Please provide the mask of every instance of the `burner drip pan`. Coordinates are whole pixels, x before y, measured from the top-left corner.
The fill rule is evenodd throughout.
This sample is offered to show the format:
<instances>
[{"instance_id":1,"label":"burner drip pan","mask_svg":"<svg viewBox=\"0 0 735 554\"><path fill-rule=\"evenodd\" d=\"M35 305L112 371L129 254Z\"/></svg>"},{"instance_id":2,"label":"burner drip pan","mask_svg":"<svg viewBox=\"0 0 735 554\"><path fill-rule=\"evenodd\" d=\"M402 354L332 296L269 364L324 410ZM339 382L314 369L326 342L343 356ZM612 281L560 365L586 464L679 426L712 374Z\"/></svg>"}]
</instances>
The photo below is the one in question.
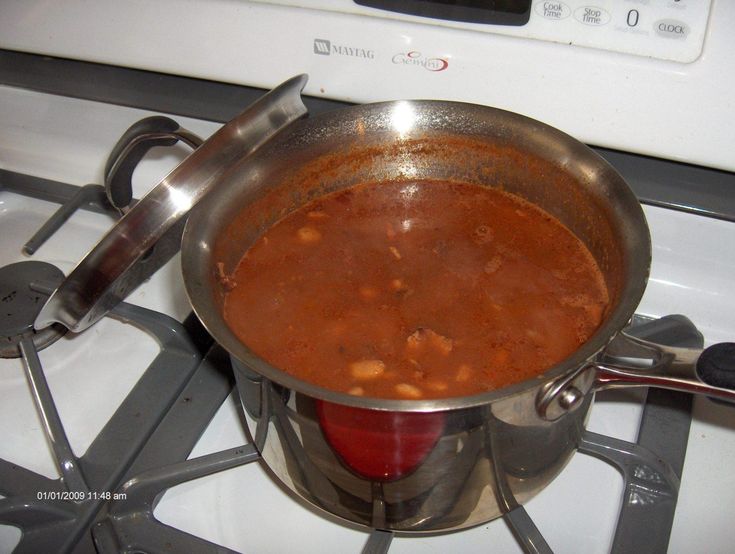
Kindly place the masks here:
<instances>
[{"instance_id":1,"label":"burner drip pan","mask_svg":"<svg viewBox=\"0 0 735 554\"><path fill-rule=\"evenodd\" d=\"M37 315L49 296L44 290L54 290L66 276L54 265L37 261L23 261L0 268L0 358L17 358L21 356L19 344L22 339L30 338L38 351L47 347L63 336L68 330L61 325L57 324L37 332L33 325Z\"/></svg>"}]
</instances>

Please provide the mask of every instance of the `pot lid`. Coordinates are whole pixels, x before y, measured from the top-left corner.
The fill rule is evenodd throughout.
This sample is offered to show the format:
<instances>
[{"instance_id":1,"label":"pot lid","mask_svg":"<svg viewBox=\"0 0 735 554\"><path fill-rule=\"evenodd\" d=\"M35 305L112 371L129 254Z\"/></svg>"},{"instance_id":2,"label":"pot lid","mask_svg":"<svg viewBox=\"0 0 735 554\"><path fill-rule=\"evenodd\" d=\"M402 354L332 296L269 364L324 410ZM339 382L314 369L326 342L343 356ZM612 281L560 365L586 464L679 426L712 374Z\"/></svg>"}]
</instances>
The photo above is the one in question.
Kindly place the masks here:
<instances>
[{"instance_id":1,"label":"pot lid","mask_svg":"<svg viewBox=\"0 0 735 554\"><path fill-rule=\"evenodd\" d=\"M162 266L179 250L182 231L190 210L218 181L219 177L233 165L254 152L284 128L308 112L299 96L309 78L302 74L286 81L265 95L217 131L175 168L119 220L116 224L85 257L53 293L41 310L35 321L35 329L42 329L57 322L76 332L83 331L104 316L140 284Z\"/></svg>"}]
</instances>

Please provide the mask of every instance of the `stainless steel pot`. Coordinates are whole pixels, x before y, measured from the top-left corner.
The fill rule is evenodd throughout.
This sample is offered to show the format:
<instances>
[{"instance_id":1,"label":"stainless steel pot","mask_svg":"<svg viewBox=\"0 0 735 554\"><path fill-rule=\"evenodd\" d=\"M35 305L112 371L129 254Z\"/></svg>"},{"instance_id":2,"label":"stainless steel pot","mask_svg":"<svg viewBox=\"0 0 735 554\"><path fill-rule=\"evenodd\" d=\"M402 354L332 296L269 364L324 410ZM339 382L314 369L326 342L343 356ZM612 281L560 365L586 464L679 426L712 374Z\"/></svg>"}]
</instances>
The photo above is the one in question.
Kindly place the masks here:
<instances>
[{"instance_id":1,"label":"stainless steel pot","mask_svg":"<svg viewBox=\"0 0 735 554\"><path fill-rule=\"evenodd\" d=\"M522 116L482 106L436 101L402 101L352 107L296 122L255 153L230 170L191 215L183 235L182 262L187 291L195 311L217 342L230 352L249 429L267 464L284 484L315 505L348 520L373 527L405 531L455 530L490 520L534 496L558 474L577 447L595 391L610 386L658 386L735 400L733 391L703 383L696 375L697 368L718 367L733 345L720 346L699 361L700 351L669 348L634 339L623 332L642 296L648 275L651 256L649 232L640 205L622 178L592 150L559 131ZM451 179L504 189L536 203L565 223L589 248L604 273L612 303L598 331L572 355L536 378L477 396L436 400L404 401L356 397L327 390L301 381L260 359L232 333L222 316L223 301L231 284L229 277L246 250L273 222L317 197L359 183L418 179Z\"/></svg>"},{"instance_id":2,"label":"stainless steel pot","mask_svg":"<svg viewBox=\"0 0 735 554\"><path fill-rule=\"evenodd\" d=\"M78 331L92 324L173 254L188 209L198 202L186 223L182 247L183 276L193 308L210 333L231 355L249 430L266 463L287 486L315 505L348 520L378 528L418 532L458 529L491 520L532 497L554 478L578 446L595 390L616 386L659 386L733 400L735 344L714 345L705 351L670 348L630 337L623 331L643 295L650 264L650 238L641 207L621 177L593 151L559 131L522 116L482 106L438 101L406 101L358 106L295 122L306 112L299 96L307 78L300 76L285 82L212 136L123 217L58 288L36 319L37 329L58 322ZM590 248L604 274L612 302L597 332L576 352L538 377L498 390L469 397L408 401L362 398L331 391L303 382L260 359L234 336L221 315L224 298L232 283L229 277L246 250L275 221L316 197L360 183L418 179L449 179L502 188L537 204L566 224Z\"/></svg>"}]
</instances>

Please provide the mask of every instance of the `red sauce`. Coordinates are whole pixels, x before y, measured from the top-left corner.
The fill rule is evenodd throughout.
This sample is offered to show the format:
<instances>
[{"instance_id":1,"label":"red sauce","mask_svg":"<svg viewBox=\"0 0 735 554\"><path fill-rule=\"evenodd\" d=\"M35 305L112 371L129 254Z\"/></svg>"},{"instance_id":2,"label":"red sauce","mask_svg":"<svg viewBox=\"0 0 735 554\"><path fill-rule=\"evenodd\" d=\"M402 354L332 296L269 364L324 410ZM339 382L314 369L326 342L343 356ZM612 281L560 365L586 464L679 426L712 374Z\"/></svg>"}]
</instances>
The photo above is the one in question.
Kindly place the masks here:
<instances>
[{"instance_id":1,"label":"red sauce","mask_svg":"<svg viewBox=\"0 0 735 554\"><path fill-rule=\"evenodd\" d=\"M599 326L609 298L600 270L586 247L560 222L536 206L509 193L474 185L435 181L367 183L320 198L276 223L248 250L231 278L235 282L225 301L225 317L235 334L264 360L302 379L330 389L371 397L419 399L469 395L495 389L533 377L573 353Z\"/></svg>"}]
</instances>

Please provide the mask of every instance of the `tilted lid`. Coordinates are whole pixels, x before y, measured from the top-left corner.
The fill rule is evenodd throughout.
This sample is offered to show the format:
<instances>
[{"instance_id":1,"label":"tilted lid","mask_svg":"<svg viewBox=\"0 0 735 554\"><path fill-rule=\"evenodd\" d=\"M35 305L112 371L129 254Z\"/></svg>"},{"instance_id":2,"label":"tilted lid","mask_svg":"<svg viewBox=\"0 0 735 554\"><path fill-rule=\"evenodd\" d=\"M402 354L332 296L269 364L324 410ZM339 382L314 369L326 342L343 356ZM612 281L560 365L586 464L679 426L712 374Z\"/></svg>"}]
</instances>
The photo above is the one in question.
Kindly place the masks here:
<instances>
[{"instance_id":1,"label":"tilted lid","mask_svg":"<svg viewBox=\"0 0 735 554\"><path fill-rule=\"evenodd\" d=\"M84 330L104 316L142 282L168 261L179 250L181 234L189 211L212 187L227 169L253 152L284 128L308 112L299 96L307 81L307 75L299 75L286 81L268 93L222 127L177 166L131 209L116 224L85 257L61 284L47 301L34 322L37 330L57 322L76 332Z\"/></svg>"}]
</instances>

